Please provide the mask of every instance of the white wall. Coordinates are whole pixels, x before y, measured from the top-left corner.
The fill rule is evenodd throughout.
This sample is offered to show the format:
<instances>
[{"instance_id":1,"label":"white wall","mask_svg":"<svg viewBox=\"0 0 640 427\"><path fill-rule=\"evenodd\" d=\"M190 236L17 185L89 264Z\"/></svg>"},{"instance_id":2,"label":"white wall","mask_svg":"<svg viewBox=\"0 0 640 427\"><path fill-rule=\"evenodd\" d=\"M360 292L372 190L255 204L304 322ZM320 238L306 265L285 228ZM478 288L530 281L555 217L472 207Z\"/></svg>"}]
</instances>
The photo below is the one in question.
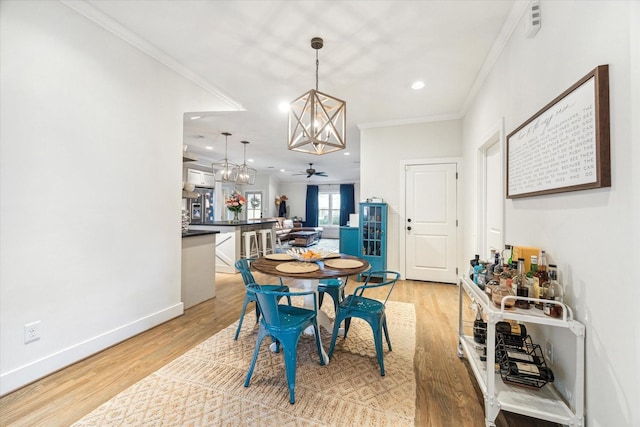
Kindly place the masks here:
<instances>
[{"instance_id":1,"label":"white wall","mask_svg":"<svg viewBox=\"0 0 640 427\"><path fill-rule=\"evenodd\" d=\"M373 128L361 129L361 185L360 196L361 200L373 197L382 197L388 205L387 269L400 271L399 250L400 224L404 224L404 219L399 218L400 203L405 201L399 199L401 184L401 165L405 161L415 159L450 158L462 155L462 133L461 120L446 120L433 122Z\"/></svg>"},{"instance_id":2,"label":"white wall","mask_svg":"<svg viewBox=\"0 0 640 427\"><path fill-rule=\"evenodd\" d=\"M612 187L505 201L505 234L507 243L542 247L559 268L566 291L566 301L573 309L578 319L586 325L586 396L587 426L640 426L640 365L638 309L635 305L639 296L633 261L638 245L638 207L639 179L632 167L634 158L637 166L639 101L638 53L640 49L638 13L640 9L634 2L580 1L541 1L542 28L534 39L525 39L522 26L518 26L464 118L465 198L465 227L468 236L476 234L476 181L477 149L490 128L503 116L507 134L599 64L609 64L610 82ZM571 399L568 393L573 376L573 349L567 333L551 333L554 344L554 370L558 376L557 386ZM467 241L466 252L469 258L476 250L476 242ZM630 51L636 57L633 70L630 61Z\"/></svg>"},{"instance_id":3,"label":"white wall","mask_svg":"<svg viewBox=\"0 0 640 427\"><path fill-rule=\"evenodd\" d=\"M61 3L50 1L26 2L0 2L0 82L0 393L4 394L183 312L180 291L180 237L182 121L183 112L230 109L215 97ZM41 340L24 345L23 325L40 320Z\"/></svg>"}]
</instances>

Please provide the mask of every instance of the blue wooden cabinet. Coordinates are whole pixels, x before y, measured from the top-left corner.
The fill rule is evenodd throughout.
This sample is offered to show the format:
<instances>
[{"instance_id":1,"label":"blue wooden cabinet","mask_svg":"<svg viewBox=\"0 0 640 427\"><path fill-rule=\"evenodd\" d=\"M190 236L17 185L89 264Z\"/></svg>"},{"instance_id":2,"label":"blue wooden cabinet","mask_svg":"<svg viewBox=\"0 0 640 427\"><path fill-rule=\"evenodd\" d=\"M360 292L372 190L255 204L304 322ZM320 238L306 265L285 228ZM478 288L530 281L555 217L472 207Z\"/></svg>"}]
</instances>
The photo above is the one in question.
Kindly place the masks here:
<instances>
[{"instance_id":1,"label":"blue wooden cabinet","mask_svg":"<svg viewBox=\"0 0 640 427\"><path fill-rule=\"evenodd\" d=\"M367 260L371 266L370 272L381 271L387 269L387 204L383 203L360 203L359 212L359 256Z\"/></svg>"},{"instance_id":2,"label":"blue wooden cabinet","mask_svg":"<svg viewBox=\"0 0 640 427\"><path fill-rule=\"evenodd\" d=\"M359 256L359 228L355 227L341 226L339 234L339 252L345 254L355 256Z\"/></svg>"}]
</instances>

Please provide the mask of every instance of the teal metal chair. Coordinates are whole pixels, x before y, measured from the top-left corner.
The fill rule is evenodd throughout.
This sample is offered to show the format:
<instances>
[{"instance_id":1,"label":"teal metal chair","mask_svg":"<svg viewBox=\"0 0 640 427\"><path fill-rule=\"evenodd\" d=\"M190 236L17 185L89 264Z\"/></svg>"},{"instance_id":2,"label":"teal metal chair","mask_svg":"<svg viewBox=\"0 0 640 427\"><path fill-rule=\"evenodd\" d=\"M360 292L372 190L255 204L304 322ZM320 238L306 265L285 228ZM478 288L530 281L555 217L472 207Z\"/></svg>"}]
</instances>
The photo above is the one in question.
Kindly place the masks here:
<instances>
[{"instance_id":1,"label":"teal metal chair","mask_svg":"<svg viewBox=\"0 0 640 427\"><path fill-rule=\"evenodd\" d=\"M325 294L329 294L333 300L334 304L334 308L336 312L339 304L344 298L344 290L346 286L348 280L348 276L343 280L339 278L323 279L319 280L318 289L319 294L318 299L319 307L322 306Z\"/></svg>"},{"instance_id":2,"label":"teal metal chair","mask_svg":"<svg viewBox=\"0 0 640 427\"><path fill-rule=\"evenodd\" d=\"M297 349L300 336L306 328L313 325L316 344L320 361L320 365L324 365L317 321L317 310L296 307L277 303L280 298L285 297L313 295L315 308L317 304L315 291L291 292L282 292L269 290L262 286L250 283L247 287L247 293L253 294L261 310L262 316L252 361L244 385L248 388L252 376L262 340L267 336L271 336L276 344L276 352L279 352L280 344L283 348L286 374L290 397L289 402L295 404L295 390L297 355Z\"/></svg>"},{"instance_id":3,"label":"teal metal chair","mask_svg":"<svg viewBox=\"0 0 640 427\"><path fill-rule=\"evenodd\" d=\"M256 258L245 258L236 261L235 268L241 273L245 286L256 283L256 281L253 276L250 269L250 263ZM234 340L237 340L241 329L247 306L250 302L256 302L254 293L246 292L240 317ZM285 292L289 292L289 287L285 286L280 277L280 285L263 285L266 289L276 291ZM256 304L255 310L256 318L256 323L258 323L260 316L260 309L257 303ZM288 299L289 305L291 304L290 296Z\"/></svg>"},{"instance_id":4,"label":"teal metal chair","mask_svg":"<svg viewBox=\"0 0 640 427\"><path fill-rule=\"evenodd\" d=\"M382 332L384 332L389 351L392 351L387 326L385 310L386 303L396 283L400 276L400 273L392 271L377 271L368 275L364 284L356 288L353 294L348 296L341 301L337 309L332 338L328 355L330 359L333 353L340 324L344 321L345 325L344 330L344 338L346 340L351 320L351 318L360 318L366 321L371 326L374 338L377 360L380 367L381 376L385 376L383 356L383 351ZM384 301L369 298L362 296L367 289L389 287ZM374 277L382 277L382 283L371 283L370 280Z\"/></svg>"}]
</instances>

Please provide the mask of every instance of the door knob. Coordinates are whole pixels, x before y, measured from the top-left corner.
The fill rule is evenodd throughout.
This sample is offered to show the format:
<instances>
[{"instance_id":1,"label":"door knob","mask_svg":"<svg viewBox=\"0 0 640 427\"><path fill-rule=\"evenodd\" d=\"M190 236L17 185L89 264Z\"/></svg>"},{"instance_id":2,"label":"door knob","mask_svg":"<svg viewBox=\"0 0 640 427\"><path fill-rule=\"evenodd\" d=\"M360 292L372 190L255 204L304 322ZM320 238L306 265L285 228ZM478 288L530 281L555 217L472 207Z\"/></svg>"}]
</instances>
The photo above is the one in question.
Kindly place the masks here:
<instances>
[{"instance_id":1,"label":"door knob","mask_svg":"<svg viewBox=\"0 0 640 427\"><path fill-rule=\"evenodd\" d=\"M407 221L408 222L410 223L412 221L411 218L408 218Z\"/></svg>"},{"instance_id":2,"label":"door knob","mask_svg":"<svg viewBox=\"0 0 640 427\"><path fill-rule=\"evenodd\" d=\"M408 232L409 231L412 229L409 225L407 228Z\"/></svg>"}]
</instances>

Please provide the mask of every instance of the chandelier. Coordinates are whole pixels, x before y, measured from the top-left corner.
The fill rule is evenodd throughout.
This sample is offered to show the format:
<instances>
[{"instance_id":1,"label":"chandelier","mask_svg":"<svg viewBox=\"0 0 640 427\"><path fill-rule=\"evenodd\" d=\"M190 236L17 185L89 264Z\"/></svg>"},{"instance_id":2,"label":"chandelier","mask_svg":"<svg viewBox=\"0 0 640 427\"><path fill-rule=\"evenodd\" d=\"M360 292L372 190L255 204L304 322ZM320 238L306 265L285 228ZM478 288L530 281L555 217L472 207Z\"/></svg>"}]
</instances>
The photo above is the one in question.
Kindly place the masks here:
<instances>
[{"instance_id":1,"label":"chandelier","mask_svg":"<svg viewBox=\"0 0 640 427\"><path fill-rule=\"evenodd\" d=\"M237 178L237 171L238 165L228 160L227 151L227 142L228 136L231 136L231 134L227 132L221 132L225 137L225 158L212 163L212 170L215 177L215 181L220 182L236 182Z\"/></svg>"},{"instance_id":2,"label":"chandelier","mask_svg":"<svg viewBox=\"0 0 640 427\"><path fill-rule=\"evenodd\" d=\"M256 169L251 168L247 166L246 159L246 148L250 141L240 141L244 146L244 163L234 168L233 173L236 177L236 182L240 184L245 184L254 185L257 173Z\"/></svg>"},{"instance_id":3,"label":"chandelier","mask_svg":"<svg viewBox=\"0 0 640 427\"><path fill-rule=\"evenodd\" d=\"M309 91L291 102L289 116L288 150L320 155L329 153L346 148L346 103L342 100L318 91L318 71L319 65L318 52L323 46L323 39L315 36L311 41L311 47L316 50L316 88Z\"/></svg>"}]
</instances>

